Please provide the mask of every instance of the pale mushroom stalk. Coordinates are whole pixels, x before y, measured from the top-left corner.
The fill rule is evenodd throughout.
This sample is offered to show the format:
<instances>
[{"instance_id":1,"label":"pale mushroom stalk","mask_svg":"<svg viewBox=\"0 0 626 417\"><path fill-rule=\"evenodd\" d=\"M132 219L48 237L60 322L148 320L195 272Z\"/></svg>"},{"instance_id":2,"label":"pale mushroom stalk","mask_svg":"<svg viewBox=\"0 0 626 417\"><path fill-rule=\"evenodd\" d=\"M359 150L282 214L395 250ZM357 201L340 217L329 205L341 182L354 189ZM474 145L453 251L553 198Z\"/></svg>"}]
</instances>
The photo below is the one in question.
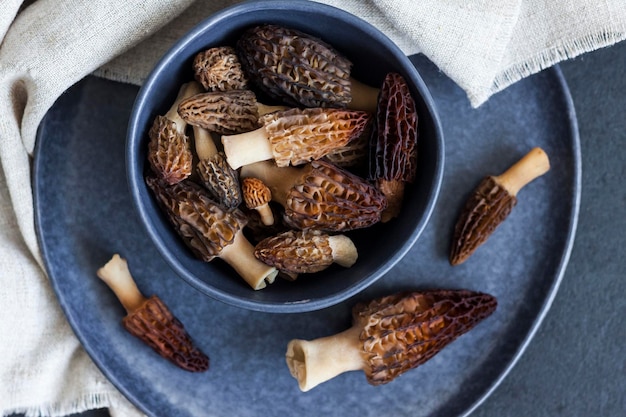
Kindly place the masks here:
<instances>
[{"instance_id":1,"label":"pale mushroom stalk","mask_svg":"<svg viewBox=\"0 0 626 417\"><path fill-rule=\"evenodd\" d=\"M344 146L351 140L359 136L365 129L371 118L370 114L360 111L351 111L338 109L311 108L307 109L294 108L289 110L270 113L259 119L262 127L256 130L235 135L222 135L222 141L228 162L235 169L248 164L273 158L277 166L300 165L310 161L320 159L334 149Z\"/></svg>"},{"instance_id":2,"label":"pale mushroom stalk","mask_svg":"<svg viewBox=\"0 0 626 417\"><path fill-rule=\"evenodd\" d=\"M359 339L360 329L356 327L352 327L336 335L324 337L311 341L296 339L289 342L286 354L286 361L291 374L297 381L301 391L306 392L318 385L346 372L362 370L367 365L360 352L362 343Z\"/></svg>"},{"instance_id":3,"label":"pale mushroom stalk","mask_svg":"<svg viewBox=\"0 0 626 417\"><path fill-rule=\"evenodd\" d=\"M331 249L333 261L343 267L349 267L353 266L357 259L358 255L355 245L351 239L344 235L333 235L328 237L328 243Z\"/></svg>"},{"instance_id":4,"label":"pale mushroom stalk","mask_svg":"<svg viewBox=\"0 0 626 417\"><path fill-rule=\"evenodd\" d=\"M363 304L357 304L352 311L353 325L348 329L333 336L324 337L310 341L295 339L288 343L285 357L288 368L302 391L306 391L344 372L363 370L368 382L373 385L386 384L407 371L424 363L461 335L467 332L496 310L497 300L489 294L463 290L431 290L433 291L404 292L378 298Z\"/></svg>"},{"instance_id":5,"label":"pale mushroom stalk","mask_svg":"<svg viewBox=\"0 0 626 417\"><path fill-rule=\"evenodd\" d=\"M217 257L222 259L230 265L253 289L258 290L263 288L269 283L274 282L277 272L276 268L262 263L254 255L254 248L247 240L243 234L243 228L247 221L245 215L237 209L226 210L210 198L205 190L198 185L190 182L182 182L168 187L157 179L149 177L146 180L176 230L183 240L196 256L206 262L210 262Z\"/></svg>"},{"instance_id":6,"label":"pale mushroom stalk","mask_svg":"<svg viewBox=\"0 0 626 417\"><path fill-rule=\"evenodd\" d=\"M370 226L378 222L387 203L386 199L382 193L363 179L326 161L320 160L311 162L300 167L279 167L268 161L259 162L242 167L241 178L252 177L258 178L268 186L272 193L272 199L285 207L285 221L291 226L298 229L315 229L330 232L346 231Z\"/></svg>"},{"instance_id":7,"label":"pale mushroom stalk","mask_svg":"<svg viewBox=\"0 0 626 417\"><path fill-rule=\"evenodd\" d=\"M365 111L369 113L376 113L377 106L380 89L365 84L351 77L350 78L350 86L351 100L347 103L347 108L355 110Z\"/></svg>"},{"instance_id":8,"label":"pale mushroom stalk","mask_svg":"<svg viewBox=\"0 0 626 417\"><path fill-rule=\"evenodd\" d=\"M466 202L459 216L455 225L449 261L451 265L458 265L466 261L493 233L498 226L503 223L517 203L517 195L521 188L550 170L550 163L547 154L540 148L534 148L522 158L499 176L488 176L481 181Z\"/></svg>"},{"instance_id":9,"label":"pale mushroom stalk","mask_svg":"<svg viewBox=\"0 0 626 417\"><path fill-rule=\"evenodd\" d=\"M97 270L97 276L111 288L128 313L122 320L123 326L127 331L141 340L162 356L181 368L191 372L203 372L209 368L209 358L201 351L195 347L183 325L172 313L159 297L154 295L148 298L144 297L139 290L131 274L126 260L115 254L106 264Z\"/></svg>"}]
</instances>

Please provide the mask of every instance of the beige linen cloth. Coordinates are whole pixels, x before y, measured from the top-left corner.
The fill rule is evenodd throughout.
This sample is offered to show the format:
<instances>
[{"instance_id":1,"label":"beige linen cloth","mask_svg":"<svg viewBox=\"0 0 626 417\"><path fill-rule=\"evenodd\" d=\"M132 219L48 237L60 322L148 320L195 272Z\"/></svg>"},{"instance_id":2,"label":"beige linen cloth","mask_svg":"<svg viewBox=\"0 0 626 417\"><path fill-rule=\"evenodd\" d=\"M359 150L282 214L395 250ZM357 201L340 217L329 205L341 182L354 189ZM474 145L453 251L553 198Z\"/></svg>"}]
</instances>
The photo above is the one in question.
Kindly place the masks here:
<instances>
[{"instance_id":1,"label":"beige linen cloth","mask_svg":"<svg viewBox=\"0 0 626 417\"><path fill-rule=\"evenodd\" d=\"M44 272L34 226L30 165L38 126L45 113L63 91L86 75L91 73L117 80L140 84L155 61L183 33L206 16L236 2L232 1L152 0L39 0L25 4L19 0L0 0L0 392L0 414L23 412L30 416L59 416L100 407L109 407L114 416L130 416L140 414L104 377L87 356L67 324ZM464 90L472 106L479 106L493 94L514 82L562 60L623 40L626 36L626 0L608 0L594 2L583 0L364 0L324 0L328 3L356 14L381 29L407 53L423 52Z\"/></svg>"}]
</instances>

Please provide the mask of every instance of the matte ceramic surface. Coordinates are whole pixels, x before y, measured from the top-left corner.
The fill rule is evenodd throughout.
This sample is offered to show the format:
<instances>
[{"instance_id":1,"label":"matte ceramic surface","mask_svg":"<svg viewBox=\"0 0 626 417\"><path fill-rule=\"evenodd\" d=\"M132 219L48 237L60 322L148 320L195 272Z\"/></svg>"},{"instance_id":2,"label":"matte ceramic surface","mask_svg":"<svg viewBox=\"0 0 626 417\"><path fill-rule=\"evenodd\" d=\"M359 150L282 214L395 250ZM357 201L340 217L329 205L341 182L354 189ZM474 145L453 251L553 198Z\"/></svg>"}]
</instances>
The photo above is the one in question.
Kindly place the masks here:
<instances>
[{"instance_id":1,"label":"matte ceramic surface","mask_svg":"<svg viewBox=\"0 0 626 417\"><path fill-rule=\"evenodd\" d=\"M38 231L49 275L63 309L86 350L111 381L148 415L189 417L344 416L444 417L468 415L498 384L519 357L539 325L556 292L569 257L577 221L580 192L580 153L576 121L567 88L557 67L516 83L478 109L471 109L462 91L424 58L411 57L431 91L439 109L447 140L445 173L439 201L422 236L397 265L364 292L334 306L314 312L276 315L237 308L205 296L178 278L162 258L140 222L127 187L124 163L126 126L137 88L89 77L72 88L55 104L41 124L35 159L35 193ZM408 372L386 386L370 387L361 372L346 373L304 394L300 393L284 362L286 343L293 338L310 339L335 333L350 326L350 307L358 300L409 288L471 288L496 295L500 304L494 314L421 367ZM110 290L96 278L95 272L115 251L126 257L142 292L159 295L186 326L198 345L211 356L211 370L202 374L189 374L168 363L122 329L120 321L125 312ZM523 189L513 213L484 246L464 264L454 268L447 265L449 239L458 210L471 189L486 174L499 173L533 146L542 146L551 157L552 170Z\"/></svg>"},{"instance_id":2,"label":"matte ceramic surface","mask_svg":"<svg viewBox=\"0 0 626 417\"><path fill-rule=\"evenodd\" d=\"M127 167L133 199L153 241L170 266L192 285L205 293L228 303L256 310L278 312L294 312L311 311L335 304L357 293L382 276L407 252L423 231L435 204L442 179L444 147L441 129L430 94L412 63L391 41L371 26L346 12L317 3L280 1L246 3L226 10L206 20L179 41L159 62L140 90L130 117L128 140ZM162 214L144 180L148 132L156 115L165 113L174 100L181 85L193 79L191 62L196 54L213 46L232 45L245 29L263 23L273 23L298 29L329 42L353 62L353 78L378 87L388 71L400 72L411 86L419 116L420 132L417 181L408 186L402 213L393 222L347 233L353 240L359 252L359 261L349 269L334 267L314 275L302 276L294 283L279 280L262 291L255 292L230 268L218 262L207 264L196 259L173 230L167 218ZM268 102L259 96L260 102Z\"/></svg>"}]
</instances>

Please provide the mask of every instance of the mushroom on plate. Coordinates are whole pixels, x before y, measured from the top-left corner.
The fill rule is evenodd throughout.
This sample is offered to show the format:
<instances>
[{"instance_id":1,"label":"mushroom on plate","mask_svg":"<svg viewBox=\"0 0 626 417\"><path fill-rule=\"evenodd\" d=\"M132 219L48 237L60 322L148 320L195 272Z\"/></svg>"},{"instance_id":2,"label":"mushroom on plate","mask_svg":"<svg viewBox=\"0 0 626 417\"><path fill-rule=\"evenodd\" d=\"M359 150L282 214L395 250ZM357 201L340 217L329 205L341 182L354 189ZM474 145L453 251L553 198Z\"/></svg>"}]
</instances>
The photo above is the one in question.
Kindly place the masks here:
<instances>
[{"instance_id":1,"label":"mushroom on plate","mask_svg":"<svg viewBox=\"0 0 626 417\"><path fill-rule=\"evenodd\" d=\"M262 127L253 131L239 134L222 136L222 142L228 162L235 169L255 162L273 159L278 166L298 165L321 158L334 149L343 146L353 139L361 135L371 117L367 112L336 109L313 108L303 109L294 108L288 110L265 114L260 120Z\"/></svg>"},{"instance_id":2,"label":"mushroom on plate","mask_svg":"<svg viewBox=\"0 0 626 417\"><path fill-rule=\"evenodd\" d=\"M153 177L149 177L145 180L154 193L163 209L178 233L196 256L206 262L210 262L217 257L228 263L253 289L258 290L266 287L267 283L273 283L277 273L276 269L261 262L254 255L254 248L244 235L242 230L247 221L243 213L237 209L228 211L213 201L202 187L190 181L185 181L169 186L158 179Z\"/></svg>"},{"instance_id":3,"label":"mushroom on plate","mask_svg":"<svg viewBox=\"0 0 626 417\"><path fill-rule=\"evenodd\" d=\"M379 89L365 85L351 77L351 62L331 46L318 38L294 29L268 24L251 28L242 35L236 44L236 48L242 68L246 74L259 88L272 97L279 99L290 105L310 107L336 107L375 112Z\"/></svg>"},{"instance_id":4,"label":"mushroom on plate","mask_svg":"<svg viewBox=\"0 0 626 417\"><path fill-rule=\"evenodd\" d=\"M243 166L240 174L242 178L253 177L259 179L269 187L272 193L272 200L282 205L285 210L285 222L296 229L314 229L330 232L339 232L368 227L380 221L381 214L387 204L385 196L373 186L360 177L320 159L298 167L278 167L273 163L265 161Z\"/></svg>"},{"instance_id":5,"label":"mushroom on plate","mask_svg":"<svg viewBox=\"0 0 626 417\"><path fill-rule=\"evenodd\" d=\"M119 254L114 254L106 264L97 270L97 276L112 289L128 313L122 320L123 327L130 333L141 340L162 356L183 369L193 372L203 372L209 368L209 358L202 351L195 347L183 324L177 319L159 297L154 295L148 298L144 297L137 287L128 267L127 261L119 256Z\"/></svg>"},{"instance_id":6,"label":"mushroom on plate","mask_svg":"<svg viewBox=\"0 0 626 417\"><path fill-rule=\"evenodd\" d=\"M460 336L468 331L494 312L497 306L496 298L487 294L464 290L434 290L393 294L375 299L367 303L357 305L352 309L353 326L340 333L310 341L294 339L287 344L286 361L291 374L297 381L301 390L306 391L347 371L363 370L368 382L373 385L386 384L407 371L424 363Z\"/></svg>"}]
</instances>

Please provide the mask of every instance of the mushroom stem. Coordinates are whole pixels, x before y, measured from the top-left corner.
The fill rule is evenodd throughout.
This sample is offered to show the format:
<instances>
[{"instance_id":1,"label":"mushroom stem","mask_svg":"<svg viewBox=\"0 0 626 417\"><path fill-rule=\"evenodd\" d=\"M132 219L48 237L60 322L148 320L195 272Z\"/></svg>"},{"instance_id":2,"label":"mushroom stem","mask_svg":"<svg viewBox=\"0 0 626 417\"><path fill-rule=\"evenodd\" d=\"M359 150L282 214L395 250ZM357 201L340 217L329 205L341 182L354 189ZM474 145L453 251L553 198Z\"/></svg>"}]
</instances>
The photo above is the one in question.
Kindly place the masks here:
<instances>
[{"instance_id":1,"label":"mushroom stem","mask_svg":"<svg viewBox=\"0 0 626 417\"><path fill-rule=\"evenodd\" d=\"M233 244L224 247L219 257L229 264L254 290L259 290L265 288L267 283L273 283L278 272L275 268L265 264L257 259L254 255L254 248L250 242L246 239L241 230L236 233Z\"/></svg>"},{"instance_id":2,"label":"mushroom stem","mask_svg":"<svg viewBox=\"0 0 626 417\"><path fill-rule=\"evenodd\" d=\"M287 196L292 186L310 169L307 164L304 168L288 167L278 167L271 162L266 161L259 162L243 166L240 174L242 178L251 177L258 178L269 187L272 195L272 199L285 207L287 201Z\"/></svg>"},{"instance_id":3,"label":"mushroom stem","mask_svg":"<svg viewBox=\"0 0 626 417\"><path fill-rule=\"evenodd\" d=\"M119 254L114 254L112 258L103 266L97 270L97 276L109 286L129 314L135 311L147 300L138 289L130 273L126 260L120 257Z\"/></svg>"},{"instance_id":4,"label":"mushroom stem","mask_svg":"<svg viewBox=\"0 0 626 417\"><path fill-rule=\"evenodd\" d=\"M310 341L296 339L289 342L286 354L286 361L292 376L297 379L301 391L306 392L323 382L327 381L344 372L362 370L366 365L361 355L361 343L359 339L360 328L354 326L344 331L332 336L325 337Z\"/></svg>"},{"instance_id":5,"label":"mushroom stem","mask_svg":"<svg viewBox=\"0 0 626 417\"><path fill-rule=\"evenodd\" d=\"M197 156L201 160L208 160L212 157L218 153L218 151L213 139L209 131L198 126L193 126L194 138L194 143Z\"/></svg>"},{"instance_id":6,"label":"mushroom stem","mask_svg":"<svg viewBox=\"0 0 626 417\"><path fill-rule=\"evenodd\" d=\"M502 174L493 178L495 182L506 190L512 196L516 196L520 189L535 179L547 172L550 168L550 163L547 154L540 147L535 147L529 151L526 155Z\"/></svg>"},{"instance_id":7,"label":"mushroom stem","mask_svg":"<svg viewBox=\"0 0 626 417\"><path fill-rule=\"evenodd\" d=\"M365 111L369 113L375 113L377 107L378 97L380 89L366 85L351 77L350 79L351 85L350 92L351 90L351 100L348 104L347 107L351 109Z\"/></svg>"},{"instance_id":8,"label":"mushroom stem","mask_svg":"<svg viewBox=\"0 0 626 417\"><path fill-rule=\"evenodd\" d=\"M274 155L269 140L269 136L264 126L253 131L234 135L223 135L221 140L224 147L224 152L227 158L227 161L233 169L237 169L245 165L274 158Z\"/></svg>"},{"instance_id":9,"label":"mushroom stem","mask_svg":"<svg viewBox=\"0 0 626 417\"><path fill-rule=\"evenodd\" d=\"M358 252L352 240L344 235L333 235L328 237L328 243L331 248L333 259L334 262L344 267L351 267L358 260Z\"/></svg>"},{"instance_id":10,"label":"mushroom stem","mask_svg":"<svg viewBox=\"0 0 626 417\"><path fill-rule=\"evenodd\" d=\"M184 134L187 124L178 113L178 108L180 103L187 98L202 92L202 88L200 84L196 82L192 81L184 84L180 89L176 98L174 102L168 111L164 116L176 124L176 129L180 134Z\"/></svg>"},{"instance_id":11,"label":"mushroom stem","mask_svg":"<svg viewBox=\"0 0 626 417\"><path fill-rule=\"evenodd\" d=\"M271 226L273 225L275 220L273 214L273 213L268 203L265 203L255 208L255 209L258 213L261 219L261 222L266 226Z\"/></svg>"}]
</instances>

